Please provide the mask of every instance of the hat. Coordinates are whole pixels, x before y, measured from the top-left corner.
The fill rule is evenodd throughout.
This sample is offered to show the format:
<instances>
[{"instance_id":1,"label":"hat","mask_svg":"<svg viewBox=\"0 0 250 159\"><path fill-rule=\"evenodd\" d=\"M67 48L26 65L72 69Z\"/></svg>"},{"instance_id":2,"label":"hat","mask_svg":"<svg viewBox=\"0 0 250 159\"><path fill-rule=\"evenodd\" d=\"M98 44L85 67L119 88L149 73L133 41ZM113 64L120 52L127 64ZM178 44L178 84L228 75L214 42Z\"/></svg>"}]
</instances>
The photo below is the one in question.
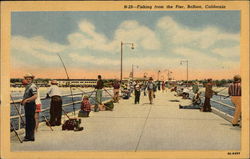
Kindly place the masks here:
<instances>
[{"instance_id":1,"label":"hat","mask_svg":"<svg viewBox=\"0 0 250 159\"><path fill-rule=\"evenodd\" d=\"M26 78L31 77L29 78L34 78L35 76L30 73L26 73L24 76L24 78Z\"/></svg>"},{"instance_id":2,"label":"hat","mask_svg":"<svg viewBox=\"0 0 250 159\"><path fill-rule=\"evenodd\" d=\"M52 84L58 84L56 80L52 80L51 83Z\"/></svg>"},{"instance_id":3,"label":"hat","mask_svg":"<svg viewBox=\"0 0 250 159\"><path fill-rule=\"evenodd\" d=\"M84 97L84 99L88 99L89 98L86 94Z\"/></svg>"},{"instance_id":4,"label":"hat","mask_svg":"<svg viewBox=\"0 0 250 159\"><path fill-rule=\"evenodd\" d=\"M209 77L208 82L212 82L212 78L210 78Z\"/></svg>"},{"instance_id":5,"label":"hat","mask_svg":"<svg viewBox=\"0 0 250 159\"><path fill-rule=\"evenodd\" d=\"M153 80L152 76L151 78L150 76L149 80Z\"/></svg>"},{"instance_id":6,"label":"hat","mask_svg":"<svg viewBox=\"0 0 250 159\"><path fill-rule=\"evenodd\" d=\"M241 76L240 75L236 75L232 78L234 78L234 82L240 82L241 80Z\"/></svg>"}]
</instances>

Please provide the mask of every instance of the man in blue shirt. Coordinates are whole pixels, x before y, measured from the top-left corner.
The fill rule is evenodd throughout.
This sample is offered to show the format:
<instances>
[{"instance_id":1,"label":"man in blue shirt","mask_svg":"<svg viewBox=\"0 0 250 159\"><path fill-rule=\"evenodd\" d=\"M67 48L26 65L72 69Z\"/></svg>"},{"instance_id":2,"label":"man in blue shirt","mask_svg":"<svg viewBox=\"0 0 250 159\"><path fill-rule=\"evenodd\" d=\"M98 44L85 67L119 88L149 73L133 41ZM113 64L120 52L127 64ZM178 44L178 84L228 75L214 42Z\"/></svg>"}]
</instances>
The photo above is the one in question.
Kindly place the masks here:
<instances>
[{"instance_id":1,"label":"man in blue shirt","mask_svg":"<svg viewBox=\"0 0 250 159\"><path fill-rule=\"evenodd\" d=\"M28 84L27 85L25 88L25 93L24 91L23 99L21 103L24 107L25 111L25 119L26 123L25 130L25 136L23 141L33 141L35 140L34 133L36 123L35 120L35 114L36 106L35 101L37 97L37 86L32 82L35 76L31 75L33 74L27 73L24 77Z\"/></svg>"}]
</instances>

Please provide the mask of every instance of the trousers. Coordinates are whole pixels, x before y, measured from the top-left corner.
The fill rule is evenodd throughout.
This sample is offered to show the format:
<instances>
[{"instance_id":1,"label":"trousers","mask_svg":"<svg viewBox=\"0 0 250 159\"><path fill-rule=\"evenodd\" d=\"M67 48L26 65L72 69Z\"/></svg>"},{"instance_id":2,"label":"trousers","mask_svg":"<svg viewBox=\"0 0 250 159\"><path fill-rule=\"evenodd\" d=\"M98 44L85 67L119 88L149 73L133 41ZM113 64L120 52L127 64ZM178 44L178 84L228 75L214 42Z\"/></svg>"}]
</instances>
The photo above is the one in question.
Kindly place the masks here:
<instances>
[{"instance_id":1,"label":"trousers","mask_svg":"<svg viewBox=\"0 0 250 159\"><path fill-rule=\"evenodd\" d=\"M139 103L137 104L139 104L140 100L140 91L136 90L135 90L135 104Z\"/></svg>"},{"instance_id":2,"label":"trousers","mask_svg":"<svg viewBox=\"0 0 250 159\"><path fill-rule=\"evenodd\" d=\"M241 96L232 96L231 100L234 105L235 105L235 109L234 116L232 122L232 124L237 124L240 116L241 114Z\"/></svg>"},{"instance_id":3,"label":"trousers","mask_svg":"<svg viewBox=\"0 0 250 159\"><path fill-rule=\"evenodd\" d=\"M150 103L152 104L154 96L154 91L152 90L148 90L148 95Z\"/></svg>"},{"instance_id":4,"label":"trousers","mask_svg":"<svg viewBox=\"0 0 250 159\"><path fill-rule=\"evenodd\" d=\"M62 108L62 100L60 96L53 96L51 100L50 111L50 123L52 126L57 125L61 125Z\"/></svg>"},{"instance_id":5,"label":"trousers","mask_svg":"<svg viewBox=\"0 0 250 159\"><path fill-rule=\"evenodd\" d=\"M25 119L26 123L25 130L25 138L30 139L34 139L34 132L35 126L36 124L34 114L35 116L36 105L34 101L32 101L30 102L25 104L24 108L25 110Z\"/></svg>"}]
</instances>

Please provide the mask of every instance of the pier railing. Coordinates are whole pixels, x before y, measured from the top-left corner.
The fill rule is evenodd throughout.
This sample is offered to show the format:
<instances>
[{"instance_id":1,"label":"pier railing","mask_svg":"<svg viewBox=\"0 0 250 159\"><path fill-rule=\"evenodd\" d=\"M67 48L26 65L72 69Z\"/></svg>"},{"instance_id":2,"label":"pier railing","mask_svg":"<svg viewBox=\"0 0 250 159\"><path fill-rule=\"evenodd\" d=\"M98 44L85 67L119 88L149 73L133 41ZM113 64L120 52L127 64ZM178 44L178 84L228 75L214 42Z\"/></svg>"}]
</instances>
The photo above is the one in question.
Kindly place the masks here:
<instances>
[{"instance_id":1,"label":"pier railing","mask_svg":"<svg viewBox=\"0 0 250 159\"><path fill-rule=\"evenodd\" d=\"M213 112L226 120L231 122L233 118L233 116L228 113L221 110L215 107L211 104L213 108L212 110ZM233 106L222 102L211 98L210 101L220 105L224 107L226 107L230 109L235 110L235 107ZM219 93L217 95L222 97L223 98L228 98L229 96L225 94ZM204 96L200 96L201 98L205 98Z\"/></svg>"},{"instance_id":2,"label":"pier railing","mask_svg":"<svg viewBox=\"0 0 250 159\"><path fill-rule=\"evenodd\" d=\"M22 111L22 106L20 104L22 100L15 100L10 103L11 104L17 104L19 105L19 109L18 107L20 113L21 113L21 116L19 115L14 115L10 116L10 120L12 120L17 119L18 121L17 127L15 127L17 131L18 130L23 128L22 125L21 120L22 122L21 118L22 116L22 119L25 115L26 114L20 112ZM81 92L73 93L73 96L73 97L81 95L82 96L86 95L90 95L89 97L93 98L95 97L91 97L95 95L94 91L85 91L87 92L83 91L85 92ZM67 103L62 105L63 108L66 107L72 106L74 104L78 104L82 102L82 100L75 100L77 101ZM106 97L104 96L111 98L110 95L111 94L113 94L109 91L113 89L106 89L106 91L103 91L103 96ZM43 113L50 110L50 107L49 106L41 110L41 113ZM62 98L65 97L71 97L72 95L72 94L65 94L61 96ZM47 100L49 99L45 97L41 97L42 102L43 100ZM108 91L109 93L105 92ZM69 111L68 113L70 113Z\"/></svg>"}]
</instances>

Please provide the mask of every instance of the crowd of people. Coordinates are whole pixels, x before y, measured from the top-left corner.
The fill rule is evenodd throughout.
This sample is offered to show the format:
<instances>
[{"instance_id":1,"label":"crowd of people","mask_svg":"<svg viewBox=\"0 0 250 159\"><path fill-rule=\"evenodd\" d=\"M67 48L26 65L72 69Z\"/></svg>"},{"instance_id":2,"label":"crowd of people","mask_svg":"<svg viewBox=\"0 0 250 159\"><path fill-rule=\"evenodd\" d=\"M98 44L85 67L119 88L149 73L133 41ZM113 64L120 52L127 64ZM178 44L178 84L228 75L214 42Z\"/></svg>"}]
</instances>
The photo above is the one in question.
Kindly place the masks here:
<instances>
[{"instance_id":1,"label":"crowd of people","mask_svg":"<svg viewBox=\"0 0 250 159\"><path fill-rule=\"evenodd\" d=\"M147 81L132 81L125 83L121 83L121 81L115 80L112 82L113 92L113 102L118 103L121 96L124 99L129 99L134 93L134 104L140 104L140 99L142 91L144 96L148 96L149 104L153 104L154 100L156 97L156 90L164 92L166 91L166 84L164 81L154 81L151 76ZM22 102L20 103L24 106L26 123L25 130L25 136L23 141L35 141L35 132L37 131L39 122L39 112L41 112L41 101L38 88L33 81L35 76L29 73L24 76L23 84L25 85L25 89ZM56 80L51 80L51 87L47 91L47 98L51 98L50 109L50 119L47 125L54 126L61 126L62 108L62 95L60 89ZM95 88L95 104L93 107L88 99L92 97L86 95L82 97L81 109L79 113L83 113L87 118L92 110L96 112L101 110L105 110L105 106L102 102L103 90L106 91L104 87L104 83L100 74L98 78ZM195 95L192 100L193 105L192 108L196 107L197 104L199 109L203 112L212 112L210 100L217 92L212 89L213 85L212 79L208 79L205 85L205 97L204 104L200 106L201 102L199 97L200 93L197 81L192 84L192 90ZM233 126L239 126L238 121L241 115L241 77L237 74L234 78L234 82L229 86L228 91L228 95L231 96L232 103L235 105L235 111L232 123ZM187 87L183 87L180 92L184 99L189 99L189 91ZM177 86L173 85L171 91L179 92ZM180 108L189 108L187 107L180 106ZM171 88L168 84L167 88ZM122 93L120 97L120 91Z\"/></svg>"}]
</instances>

